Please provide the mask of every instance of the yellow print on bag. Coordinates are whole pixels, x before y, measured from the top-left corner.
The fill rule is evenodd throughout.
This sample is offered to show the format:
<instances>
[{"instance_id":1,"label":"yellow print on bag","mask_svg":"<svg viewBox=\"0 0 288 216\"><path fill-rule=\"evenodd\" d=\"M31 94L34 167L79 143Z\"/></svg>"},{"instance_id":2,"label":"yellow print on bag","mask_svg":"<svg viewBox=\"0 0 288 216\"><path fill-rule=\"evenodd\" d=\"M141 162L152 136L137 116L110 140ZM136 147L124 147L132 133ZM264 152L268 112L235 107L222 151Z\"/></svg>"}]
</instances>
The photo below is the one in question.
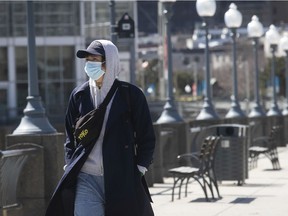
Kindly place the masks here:
<instances>
[{"instance_id":1,"label":"yellow print on bag","mask_svg":"<svg viewBox=\"0 0 288 216\"><path fill-rule=\"evenodd\" d=\"M88 133L89 132L88 129L84 129L86 130L82 130L78 137L79 140L82 140Z\"/></svg>"}]
</instances>

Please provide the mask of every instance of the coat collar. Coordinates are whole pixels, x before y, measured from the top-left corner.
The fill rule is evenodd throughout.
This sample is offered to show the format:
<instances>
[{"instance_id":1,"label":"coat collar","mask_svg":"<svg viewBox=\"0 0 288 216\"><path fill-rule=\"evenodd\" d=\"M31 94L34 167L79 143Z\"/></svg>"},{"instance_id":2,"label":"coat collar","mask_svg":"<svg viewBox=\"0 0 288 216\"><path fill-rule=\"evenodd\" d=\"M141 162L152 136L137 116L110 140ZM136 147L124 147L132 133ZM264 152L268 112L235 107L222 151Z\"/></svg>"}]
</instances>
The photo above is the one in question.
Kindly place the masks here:
<instances>
[{"instance_id":1,"label":"coat collar","mask_svg":"<svg viewBox=\"0 0 288 216\"><path fill-rule=\"evenodd\" d=\"M75 95L78 95L80 92L89 93L90 89L89 84L89 82L87 81L80 86L78 88L75 93Z\"/></svg>"},{"instance_id":2,"label":"coat collar","mask_svg":"<svg viewBox=\"0 0 288 216\"><path fill-rule=\"evenodd\" d=\"M88 81L84 83L76 89L74 95L76 100L77 100L81 97L82 98L81 101L82 101L80 105L81 106L83 106L79 109L81 110L81 114L82 116L89 112L90 111L94 109L94 107L90 92L90 88L89 83Z\"/></svg>"}]
</instances>

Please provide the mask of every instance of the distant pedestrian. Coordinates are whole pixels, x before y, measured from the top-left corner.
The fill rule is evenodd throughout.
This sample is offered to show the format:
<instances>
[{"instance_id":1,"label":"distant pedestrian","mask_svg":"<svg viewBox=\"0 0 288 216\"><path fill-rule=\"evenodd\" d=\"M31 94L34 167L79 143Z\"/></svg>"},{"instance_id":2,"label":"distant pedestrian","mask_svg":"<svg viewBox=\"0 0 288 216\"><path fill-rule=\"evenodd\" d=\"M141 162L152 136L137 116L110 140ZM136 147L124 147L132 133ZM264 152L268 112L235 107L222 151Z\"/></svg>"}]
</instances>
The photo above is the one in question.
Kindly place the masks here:
<instances>
[{"instance_id":1,"label":"distant pedestrian","mask_svg":"<svg viewBox=\"0 0 288 216\"><path fill-rule=\"evenodd\" d=\"M65 152L65 172L54 193L46 212L46 216L134 216L154 216L150 202L152 201L145 180L144 175L152 161L155 144L155 136L149 110L145 96L139 88L129 83L120 81L116 78L119 74L119 56L117 47L111 42L107 40L95 40L84 50L78 50L76 57L87 60L84 69L90 80L74 89L71 94L65 120L66 133ZM94 142L85 147L78 143L74 136L75 125L77 120L94 109L99 107L116 85L116 90L108 104L98 139ZM85 137L85 132L81 136Z\"/></svg>"}]
</instances>

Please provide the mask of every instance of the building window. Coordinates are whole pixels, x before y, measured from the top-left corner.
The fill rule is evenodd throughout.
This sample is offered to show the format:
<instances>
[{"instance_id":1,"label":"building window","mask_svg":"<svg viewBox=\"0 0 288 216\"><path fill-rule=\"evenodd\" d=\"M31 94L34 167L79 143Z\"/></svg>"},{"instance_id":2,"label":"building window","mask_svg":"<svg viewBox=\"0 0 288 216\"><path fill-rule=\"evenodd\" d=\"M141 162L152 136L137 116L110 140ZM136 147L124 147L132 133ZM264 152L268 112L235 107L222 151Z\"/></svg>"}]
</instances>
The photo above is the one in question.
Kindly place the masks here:
<instances>
[{"instance_id":1,"label":"building window","mask_svg":"<svg viewBox=\"0 0 288 216\"><path fill-rule=\"evenodd\" d=\"M18 115L22 115L23 114L23 110L25 107L27 103L26 99L28 95L28 81L27 83L28 77L27 57L27 48L25 47L15 47L15 52L16 72L16 83L17 95L17 99Z\"/></svg>"},{"instance_id":2,"label":"building window","mask_svg":"<svg viewBox=\"0 0 288 216\"><path fill-rule=\"evenodd\" d=\"M27 20L26 15L26 3L24 2L11 2L11 10L9 16L11 17L12 27L12 35L10 36L26 36L26 31L27 23L26 25Z\"/></svg>"},{"instance_id":3,"label":"building window","mask_svg":"<svg viewBox=\"0 0 288 216\"><path fill-rule=\"evenodd\" d=\"M54 1L47 2L41 1L34 1L34 18L35 36L69 36L80 35L80 21L79 16L80 12L79 1ZM26 2L16 1L7 2L0 2L0 37L15 36L13 37L26 36L27 34L27 11Z\"/></svg>"},{"instance_id":4,"label":"building window","mask_svg":"<svg viewBox=\"0 0 288 216\"><path fill-rule=\"evenodd\" d=\"M37 47L37 53L40 53L37 56L37 65L39 77L40 89L40 94L45 102L46 107L46 111L48 115L56 115L63 114L66 108L68 99L71 91L74 87L75 79L75 72L74 67L75 63L74 48L73 46L46 46L44 47Z\"/></svg>"},{"instance_id":5,"label":"building window","mask_svg":"<svg viewBox=\"0 0 288 216\"><path fill-rule=\"evenodd\" d=\"M17 89L17 106L18 114L20 117L23 113L23 111L27 104L27 100L26 99L28 95L28 84L26 83L17 83L16 87Z\"/></svg>"},{"instance_id":6,"label":"building window","mask_svg":"<svg viewBox=\"0 0 288 216\"><path fill-rule=\"evenodd\" d=\"M8 67L7 52L7 48L5 47L6 48L1 47L0 50L0 81L7 81L8 79Z\"/></svg>"},{"instance_id":7,"label":"building window","mask_svg":"<svg viewBox=\"0 0 288 216\"><path fill-rule=\"evenodd\" d=\"M26 77L28 76L27 71L28 71L27 64L27 48L25 47L15 47L15 52L16 70L17 82L20 83L27 83L28 78Z\"/></svg>"},{"instance_id":8,"label":"building window","mask_svg":"<svg viewBox=\"0 0 288 216\"><path fill-rule=\"evenodd\" d=\"M6 2L0 2L0 37L6 37L8 34L9 21L8 20L8 3Z\"/></svg>"},{"instance_id":9,"label":"building window","mask_svg":"<svg viewBox=\"0 0 288 216\"><path fill-rule=\"evenodd\" d=\"M75 85L75 71L74 67L75 63L74 48L73 46L41 46L36 48L37 61L36 61L39 84L39 93L45 105L46 113L51 116L63 115L66 108L69 96ZM27 51L26 47L16 47L16 63L17 85L17 95L18 107L23 110L26 102L28 84L27 79L28 75L27 60Z\"/></svg>"},{"instance_id":10,"label":"building window","mask_svg":"<svg viewBox=\"0 0 288 216\"><path fill-rule=\"evenodd\" d=\"M0 114L1 112L0 118L0 122L6 122L7 119L6 119L8 115L7 114L8 110L7 109L7 90L1 89L0 90Z\"/></svg>"},{"instance_id":11,"label":"building window","mask_svg":"<svg viewBox=\"0 0 288 216\"><path fill-rule=\"evenodd\" d=\"M79 2L75 1L66 2L64 1L46 2L42 2L38 1L40 2L35 2L35 20L36 36L69 36L80 35L80 31L79 6Z\"/></svg>"}]
</instances>

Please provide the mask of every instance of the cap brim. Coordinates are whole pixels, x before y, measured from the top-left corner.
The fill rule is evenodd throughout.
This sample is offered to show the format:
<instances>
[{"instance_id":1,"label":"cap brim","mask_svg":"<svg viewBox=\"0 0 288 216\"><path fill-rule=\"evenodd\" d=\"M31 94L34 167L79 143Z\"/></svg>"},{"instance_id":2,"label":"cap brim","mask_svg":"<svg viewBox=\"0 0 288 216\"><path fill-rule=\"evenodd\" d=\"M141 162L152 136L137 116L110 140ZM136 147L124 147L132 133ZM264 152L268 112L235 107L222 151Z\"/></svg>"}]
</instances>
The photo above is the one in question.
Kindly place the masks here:
<instances>
[{"instance_id":1,"label":"cap brim","mask_svg":"<svg viewBox=\"0 0 288 216\"><path fill-rule=\"evenodd\" d=\"M89 50L78 50L76 54L77 57L80 58L85 58L89 55L98 55L103 56L103 54L99 52L98 52L95 50L87 51Z\"/></svg>"},{"instance_id":2,"label":"cap brim","mask_svg":"<svg viewBox=\"0 0 288 216\"><path fill-rule=\"evenodd\" d=\"M84 50L78 50L76 54L77 57L80 58L84 58L88 55L90 54L86 51Z\"/></svg>"}]
</instances>

